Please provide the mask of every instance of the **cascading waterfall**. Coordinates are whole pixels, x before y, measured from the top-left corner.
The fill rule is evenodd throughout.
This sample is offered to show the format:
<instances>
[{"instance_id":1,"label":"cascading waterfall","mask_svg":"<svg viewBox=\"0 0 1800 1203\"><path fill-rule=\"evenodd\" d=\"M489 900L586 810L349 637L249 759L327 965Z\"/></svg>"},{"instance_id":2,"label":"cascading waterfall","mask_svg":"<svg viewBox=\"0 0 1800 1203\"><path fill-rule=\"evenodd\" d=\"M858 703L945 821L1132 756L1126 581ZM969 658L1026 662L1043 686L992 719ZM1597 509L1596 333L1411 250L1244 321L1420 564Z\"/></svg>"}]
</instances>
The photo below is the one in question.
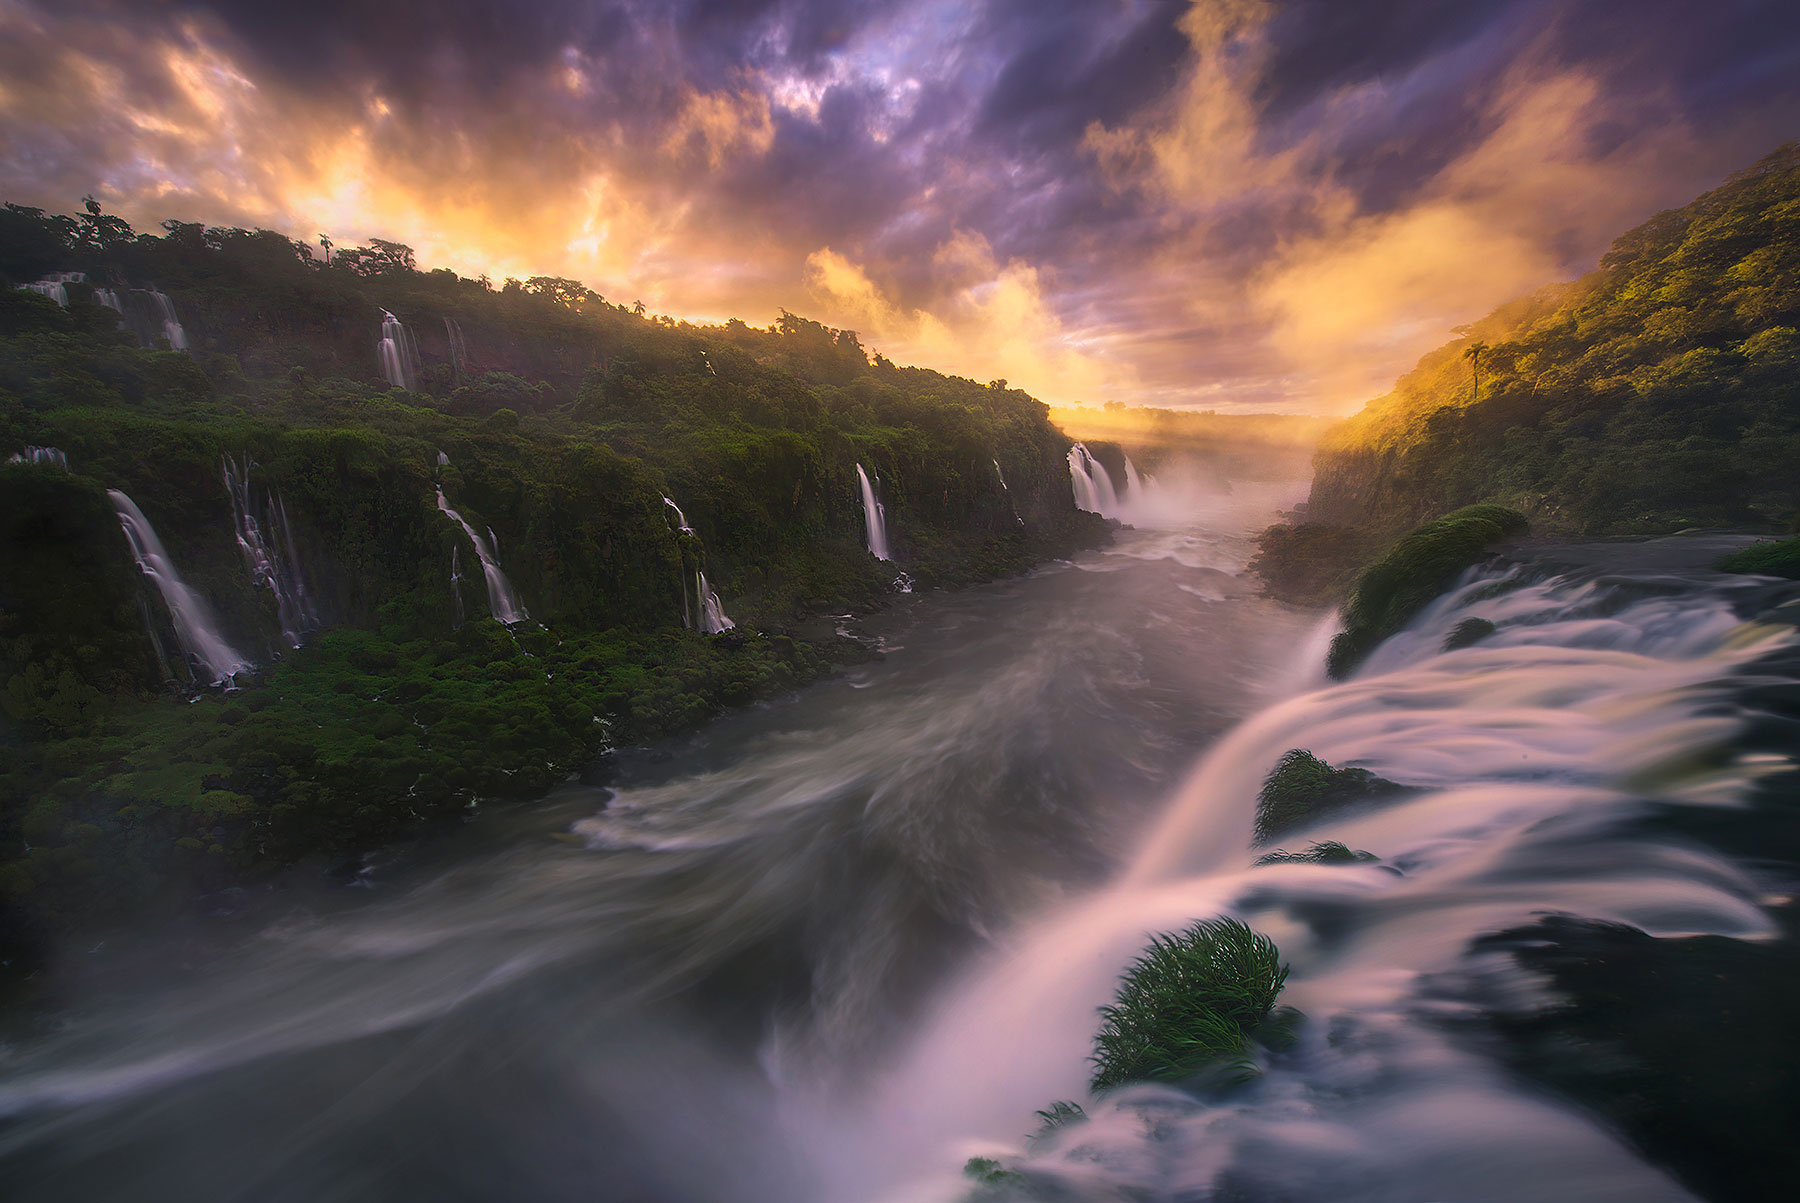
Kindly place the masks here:
<instances>
[{"instance_id":1,"label":"cascading waterfall","mask_svg":"<svg viewBox=\"0 0 1800 1203\"><path fill-rule=\"evenodd\" d=\"M492 548L457 511L451 508L440 487L436 492L437 507L464 531L474 548L483 568L488 602L491 614L496 620L508 625L529 619L529 614L517 597Z\"/></svg>"},{"instance_id":2,"label":"cascading waterfall","mask_svg":"<svg viewBox=\"0 0 1800 1203\"><path fill-rule=\"evenodd\" d=\"M1742 625L1728 599L1702 585L1672 596L1659 570L1644 574L1652 590L1617 578L1501 570L1477 572L1376 652L1354 679L1301 693L1254 716L1208 752L1114 886L1049 913L937 1005L937 1018L867 1105L883 1121L866 1146L833 1158L866 1180L919 1184L919 1166L936 1161L946 1199L974 1137L1031 1179L1041 1198L1211 1198L1231 1182L1234 1196L1372 1202L1390 1198L1692 1200L1597 1121L1524 1086L1437 1020L1471 1016L1480 1001L1537 1002L1541 984L1502 953L1483 952L1482 938L1560 913L1627 925L1659 938L1707 933L1756 941L1776 934L1755 877L1680 833L1632 828L1657 803L1701 808L1736 805L1771 757L1734 747L1748 716L1720 703L1749 664L1794 642L1791 627ZM1255 1081L1219 1098L1147 1084L1096 1098L1085 1089L1097 1012L1149 935L1224 913L1274 936L1294 970L1281 1000L1306 1015L1296 1048L1268 1061ZM1260 785L1289 748L1369 769L1412 792L1326 816L1271 842L1292 851L1329 839L1379 858L1360 864L1257 863L1251 828ZM1088 1117L1077 1129L1021 1147L1034 1111L1060 1098L1080 1101ZM1475 616L1498 626L1473 647L1443 651L1457 623ZM842 1184L841 1197L917 1197Z\"/></svg>"},{"instance_id":3,"label":"cascading waterfall","mask_svg":"<svg viewBox=\"0 0 1800 1203\"><path fill-rule=\"evenodd\" d=\"M1107 517L1116 517L1119 510L1119 499L1114 485L1105 467L1097 461L1083 443L1075 442L1067 455L1075 504L1078 508Z\"/></svg>"},{"instance_id":4,"label":"cascading waterfall","mask_svg":"<svg viewBox=\"0 0 1800 1203\"><path fill-rule=\"evenodd\" d=\"M58 448L51 446L28 445L20 451L8 457L7 463L25 463L47 465L68 471L68 462L66 454Z\"/></svg>"},{"instance_id":5,"label":"cascading waterfall","mask_svg":"<svg viewBox=\"0 0 1800 1203\"><path fill-rule=\"evenodd\" d=\"M417 392L417 376L421 361L411 334L396 316L384 309L378 353L383 377L391 387Z\"/></svg>"},{"instance_id":6,"label":"cascading waterfall","mask_svg":"<svg viewBox=\"0 0 1800 1203\"><path fill-rule=\"evenodd\" d=\"M227 643L219 631L218 623L207 601L183 582L150 522L132 500L120 490L108 491L137 565L158 590L168 610L183 652L193 669L196 680L209 684L220 684L251 667L251 662Z\"/></svg>"},{"instance_id":7,"label":"cascading waterfall","mask_svg":"<svg viewBox=\"0 0 1800 1203\"><path fill-rule=\"evenodd\" d=\"M155 307L156 318L160 323L161 336L167 340L171 349L177 351L187 351L189 346L185 331L176 313L172 300L165 294L154 288L143 290Z\"/></svg>"},{"instance_id":8,"label":"cascading waterfall","mask_svg":"<svg viewBox=\"0 0 1800 1203\"><path fill-rule=\"evenodd\" d=\"M735 624L727 617L717 593L710 589L704 570L698 570L696 574L696 591L699 613L699 628L703 634L715 635L734 628Z\"/></svg>"},{"instance_id":9,"label":"cascading waterfall","mask_svg":"<svg viewBox=\"0 0 1800 1203\"><path fill-rule=\"evenodd\" d=\"M112 310L122 317L127 316L123 300L116 290L105 288L95 288L93 294L93 298L96 303Z\"/></svg>"},{"instance_id":10,"label":"cascading waterfall","mask_svg":"<svg viewBox=\"0 0 1800 1203\"><path fill-rule=\"evenodd\" d=\"M292 648L300 647L304 636L323 626L304 580L302 565L285 506L278 492L265 491L260 521L250 482L251 461L247 454L240 463L229 456L222 457L222 477L232 504L235 537L255 585L269 589L277 599L278 615L286 642ZM273 543L264 534L265 521L281 537Z\"/></svg>"},{"instance_id":11,"label":"cascading waterfall","mask_svg":"<svg viewBox=\"0 0 1800 1203\"><path fill-rule=\"evenodd\" d=\"M453 318L445 316L444 321L455 382L459 385L467 383L469 375L466 342L459 323Z\"/></svg>"},{"instance_id":12,"label":"cascading waterfall","mask_svg":"<svg viewBox=\"0 0 1800 1203\"><path fill-rule=\"evenodd\" d=\"M59 272L52 273L41 280L16 286L18 290L33 292L51 299L60 307L67 308L69 301L66 284L86 282L85 272Z\"/></svg>"},{"instance_id":13,"label":"cascading waterfall","mask_svg":"<svg viewBox=\"0 0 1800 1203\"><path fill-rule=\"evenodd\" d=\"M459 629L466 623L466 611L462 595L463 576L460 563L460 546L453 545L450 579L450 589L453 606L453 629Z\"/></svg>"},{"instance_id":14,"label":"cascading waterfall","mask_svg":"<svg viewBox=\"0 0 1800 1203\"><path fill-rule=\"evenodd\" d=\"M877 558L886 561L892 561L887 533L885 509L867 471L858 462L857 473L859 478L861 502L865 521L866 541L869 552Z\"/></svg>"},{"instance_id":15,"label":"cascading waterfall","mask_svg":"<svg viewBox=\"0 0 1800 1203\"><path fill-rule=\"evenodd\" d=\"M664 496L662 499L666 507L674 511L676 518L678 532L686 534L694 534L693 530L688 523L682 510L671 498Z\"/></svg>"}]
</instances>

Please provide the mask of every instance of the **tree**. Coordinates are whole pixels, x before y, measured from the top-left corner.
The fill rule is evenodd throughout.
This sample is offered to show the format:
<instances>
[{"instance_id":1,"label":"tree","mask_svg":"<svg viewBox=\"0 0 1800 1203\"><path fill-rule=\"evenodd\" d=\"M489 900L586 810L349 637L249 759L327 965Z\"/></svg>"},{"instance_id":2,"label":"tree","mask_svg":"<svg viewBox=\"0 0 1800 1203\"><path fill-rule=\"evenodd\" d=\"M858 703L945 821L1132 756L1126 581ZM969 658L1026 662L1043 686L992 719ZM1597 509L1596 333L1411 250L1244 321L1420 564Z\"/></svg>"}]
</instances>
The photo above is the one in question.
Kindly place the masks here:
<instances>
[{"instance_id":1,"label":"tree","mask_svg":"<svg viewBox=\"0 0 1800 1203\"><path fill-rule=\"evenodd\" d=\"M320 233L318 237L319 243L324 250L325 258L325 265L330 267L331 257L331 252L335 244L326 234Z\"/></svg>"},{"instance_id":2,"label":"tree","mask_svg":"<svg viewBox=\"0 0 1800 1203\"><path fill-rule=\"evenodd\" d=\"M1489 350L1488 343L1477 341L1465 349L1462 357L1470 362L1474 395L1478 397L1479 393L1479 363L1482 355Z\"/></svg>"}]
</instances>

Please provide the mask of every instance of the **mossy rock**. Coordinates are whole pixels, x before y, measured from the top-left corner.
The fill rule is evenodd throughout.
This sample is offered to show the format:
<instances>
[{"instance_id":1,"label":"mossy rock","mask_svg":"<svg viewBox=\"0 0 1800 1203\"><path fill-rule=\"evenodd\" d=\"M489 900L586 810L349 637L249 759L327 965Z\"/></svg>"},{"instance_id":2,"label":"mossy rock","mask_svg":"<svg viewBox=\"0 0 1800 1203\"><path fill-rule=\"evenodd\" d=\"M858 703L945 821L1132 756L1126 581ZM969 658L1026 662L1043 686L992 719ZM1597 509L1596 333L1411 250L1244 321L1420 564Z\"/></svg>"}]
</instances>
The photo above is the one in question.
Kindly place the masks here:
<instances>
[{"instance_id":1,"label":"mossy rock","mask_svg":"<svg viewBox=\"0 0 1800 1203\"><path fill-rule=\"evenodd\" d=\"M1304 749L1293 749L1285 753L1260 790L1255 826L1255 843L1262 844L1307 823L1355 805L1410 792L1409 788L1358 768L1335 768Z\"/></svg>"},{"instance_id":2,"label":"mossy rock","mask_svg":"<svg viewBox=\"0 0 1800 1203\"><path fill-rule=\"evenodd\" d=\"M1347 845L1337 841L1316 842L1303 850L1295 852L1279 849L1259 857L1254 863L1259 866L1282 863L1308 863L1334 865L1364 863L1371 863L1381 859L1368 852L1350 849Z\"/></svg>"},{"instance_id":3,"label":"mossy rock","mask_svg":"<svg viewBox=\"0 0 1800 1203\"><path fill-rule=\"evenodd\" d=\"M1744 549L1724 559L1719 565L1720 570L1727 572L1778 577L1789 579L1800 579L1800 536L1769 543L1760 543Z\"/></svg>"},{"instance_id":4,"label":"mossy rock","mask_svg":"<svg viewBox=\"0 0 1800 1203\"><path fill-rule=\"evenodd\" d=\"M1273 942L1235 919L1213 919L1195 923L1183 932L1158 935L1125 973L1114 1003L1101 1009L1104 1023L1096 1038L1092 1087L1098 1091L1133 1082L1177 1082L1193 1078L1210 1066L1242 1059L1256 1030L1268 1019L1289 972Z\"/></svg>"},{"instance_id":5,"label":"mossy rock","mask_svg":"<svg viewBox=\"0 0 1800 1203\"><path fill-rule=\"evenodd\" d=\"M1461 621L1450 633L1442 646L1445 652L1463 649L1472 646L1494 634L1498 627L1491 621L1477 616Z\"/></svg>"},{"instance_id":6,"label":"mossy rock","mask_svg":"<svg viewBox=\"0 0 1800 1203\"><path fill-rule=\"evenodd\" d=\"M1464 570L1479 561L1488 548L1500 540L1526 533L1529 525L1522 514L1498 505L1467 506L1412 531L1359 575L1344 609L1345 630L1333 640L1326 665L1332 678L1343 679L1382 641L1395 633L1449 587Z\"/></svg>"}]
</instances>

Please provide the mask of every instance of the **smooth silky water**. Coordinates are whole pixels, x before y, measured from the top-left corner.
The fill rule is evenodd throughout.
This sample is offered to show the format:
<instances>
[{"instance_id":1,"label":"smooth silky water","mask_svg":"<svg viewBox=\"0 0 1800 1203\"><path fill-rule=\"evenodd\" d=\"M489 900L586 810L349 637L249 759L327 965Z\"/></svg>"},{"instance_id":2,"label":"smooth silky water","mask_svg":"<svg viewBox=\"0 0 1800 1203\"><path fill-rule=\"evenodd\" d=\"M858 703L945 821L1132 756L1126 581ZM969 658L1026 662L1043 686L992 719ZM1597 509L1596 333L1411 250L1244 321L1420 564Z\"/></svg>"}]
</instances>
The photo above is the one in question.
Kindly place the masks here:
<instances>
[{"instance_id":1,"label":"smooth silky water","mask_svg":"<svg viewBox=\"0 0 1800 1203\"><path fill-rule=\"evenodd\" d=\"M480 816L455 837L369 865L353 889L280 893L208 940L172 937L155 973L97 974L54 1027L7 1048L0 1102L0 1166L11 1199L449 1199L948 1200L968 1189L959 1167L973 1154L1006 1158L1052 1199L1205 1199L1225 1180L1283 1199L1686 1199L1686 1194L1593 1121L1520 1085L1454 1031L1476 996L1532 997L1541 987L1476 939L1555 912L1623 921L1655 934L1769 935L1755 880L1731 862L1629 826L1651 799L1730 807L1766 764L1731 751L1740 721L1730 702L1748 664L1787 637L1787 628L1744 627L1703 570L1646 589L1618 579L1508 568L1473 574L1342 684L1323 680L1329 619L1259 599L1240 574L1256 532L1304 489L1129 489L1117 504L1137 526L1109 549L978 590L912 597L850 628L886 649L884 658L783 700L720 719L691 738L623 753L536 805ZM1149 933L1231 913L1276 938L1294 971L1283 1000L1307 1013L1299 1043L1252 1084L1217 1100L1153 1086L1085 1096L1095 1013ZM1292 746L1421 788L1399 800L1318 825L1283 843L1337 839L1382 858L1368 865L1252 864L1253 799L1270 768ZM1039 1107L1079 1099L1091 1122L1029 1147ZM1449 629L1474 614L1500 627L1475 648L1440 652Z\"/></svg>"}]
</instances>

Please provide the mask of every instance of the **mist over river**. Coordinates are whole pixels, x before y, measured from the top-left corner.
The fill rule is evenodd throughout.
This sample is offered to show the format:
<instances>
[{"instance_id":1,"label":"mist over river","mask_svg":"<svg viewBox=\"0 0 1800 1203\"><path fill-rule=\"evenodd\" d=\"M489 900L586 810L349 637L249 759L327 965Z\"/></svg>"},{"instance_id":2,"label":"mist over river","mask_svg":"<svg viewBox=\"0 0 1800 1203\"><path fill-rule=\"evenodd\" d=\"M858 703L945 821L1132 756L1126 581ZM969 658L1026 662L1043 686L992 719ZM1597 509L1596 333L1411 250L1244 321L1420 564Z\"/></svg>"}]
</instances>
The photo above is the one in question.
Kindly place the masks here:
<instances>
[{"instance_id":1,"label":"mist over river","mask_svg":"<svg viewBox=\"0 0 1800 1203\"><path fill-rule=\"evenodd\" d=\"M1542 985L1480 939L1557 913L1628 923L1655 936L1773 937L1768 883L1748 864L1636 822L1650 806L1727 809L1784 759L1745 742L1741 686L1793 640L1789 625L1744 622L1743 588L1709 570L1725 542L1697 538L1477 568L1343 684L1323 677L1332 618L1260 598L1244 572L1257 532L1306 493L1295 483L1157 487L1129 502L1115 545L992 586L907 596L842 628L881 647L882 657L790 697L721 718L691 737L617 754L536 804L481 815L453 836L370 861L352 888L297 887L208 935L148 935L128 968L79 972L69 1009L0 1053L0 1174L8 1200L951 1200L971 1188L960 1167L975 1154L1005 1159L1029 1197L1102 1200L1687 1199L1690 1193L1597 1120L1512 1076L1457 1020L1533 998ZM1294 971L1282 999L1307 1015L1298 1042L1245 1087L1208 1094L1148 1085L1086 1096L1095 1013L1148 935L1226 913L1274 937ZM1252 863L1256 791L1285 750L1299 747L1417 788L1399 799L1319 824L1284 846L1331 838L1380 858L1362 864ZM1029 1145L1039 1107L1080 1099L1090 1121ZM1444 653L1446 634L1472 615L1498 627L1477 646Z\"/></svg>"}]
</instances>

